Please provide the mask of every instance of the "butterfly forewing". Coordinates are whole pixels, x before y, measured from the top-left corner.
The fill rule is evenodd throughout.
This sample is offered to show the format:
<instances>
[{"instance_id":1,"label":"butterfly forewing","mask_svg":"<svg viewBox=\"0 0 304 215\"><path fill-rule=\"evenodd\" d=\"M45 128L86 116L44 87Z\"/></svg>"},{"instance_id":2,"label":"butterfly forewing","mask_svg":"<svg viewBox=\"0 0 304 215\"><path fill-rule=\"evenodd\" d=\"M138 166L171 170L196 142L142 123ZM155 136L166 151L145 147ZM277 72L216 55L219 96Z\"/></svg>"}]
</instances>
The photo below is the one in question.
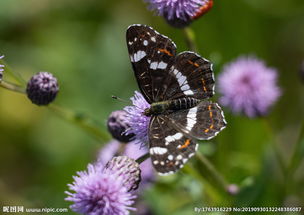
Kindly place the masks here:
<instances>
[{"instance_id":1,"label":"butterfly forewing","mask_svg":"<svg viewBox=\"0 0 304 215\"><path fill-rule=\"evenodd\" d=\"M126 35L128 49L130 58L132 65L139 87L145 98L149 103L163 100L159 96L162 91L166 88L169 70L173 65L176 53L176 47L174 43L168 38L160 34L151 28L147 26L143 25L133 25L128 28Z\"/></svg>"},{"instance_id":2,"label":"butterfly forewing","mask_svg":"<svg viewBox=\"0 0 304 215\"><path fill-rule=\"evenodd\" d=\"M194 155L199 145L193 140L184 135L183 133L175 129L171 124L170 120L165 116L156 116L151 119L149 131L149 140L150 148L149 150L153 166L159 174L170 174L175 172L179 169L183 167L186 162Z\"/></svg>"},{"instance_id":3,"label":"butterfly forewing","mask_svg":"<svg viewBox=\"0 0 304 215\"><path fill-rule=\"evenodd\" d=\"M181 98L187 96L193 97L197 99L205 99L213 96L214 92L214 80L212 68L212 64L207 60L201 57L197 54L189 51L180 53L176 57L175 62L170 71L170 75L172 75L177 82L177 87L175 82L171 82L165 94L165 99L172 99Z\"/></svg>"},{"instance_id":4,"label":"butterfly forewing","mask_svg":"<svg viewBox=\"0 0 304 215\"><path fill-rule=\"evenodd\" d=\"M190 109L180 110L176 112L171 113L168 117L172 124L177 129L187 134L193 138L202 140L206 140L210 139L218 134L221 130L225 128L226 124L223 113L221 109L217 104L210 101L201 101L197 106Z\"/></svg>"}]
</instances>

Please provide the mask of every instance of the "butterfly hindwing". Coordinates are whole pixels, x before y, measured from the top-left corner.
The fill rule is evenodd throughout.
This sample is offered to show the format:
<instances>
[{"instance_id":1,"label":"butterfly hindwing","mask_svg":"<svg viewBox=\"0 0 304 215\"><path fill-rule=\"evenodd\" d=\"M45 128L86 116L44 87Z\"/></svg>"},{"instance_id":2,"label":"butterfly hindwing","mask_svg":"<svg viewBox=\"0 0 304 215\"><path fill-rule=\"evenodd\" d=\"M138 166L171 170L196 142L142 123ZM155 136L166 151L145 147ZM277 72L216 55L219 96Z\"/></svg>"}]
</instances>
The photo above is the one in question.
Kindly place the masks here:
<instances>
[{"instance_id":1,"label":"butterfly hindwing","mask_svg":"<svg viewBox=\"0 0 304 215\"><path fill-rule=\"evenodd\" d=\"M181 53L176 56L175 62L170 71L170 75L172 75L177 82L171 82L171 85L169 85L168 89L165 93L165 99L172 99L181 98L187 96L193 97L197 99L204 99L212 97L214 93L214 80L212 68L212 64L207 60L203 58L197 54L193 52L186 51Z\"/></svg>"},{"instance_id":2,"label":"butterfly hindwing","mask_svg":"<svg viewBox=\"0 0 304 215\"><path fill-rule=\"evenodd\" d=\"M203 140L208 140L217 135L220 131L224 129L226 125L226 122L224 118L223 112L217 104L210 101L201 101L198 105L194 107L189 109L181 110L171 113L168 117L169 119L176 128L177 129L187 134L193 138Z\"/></svg>"},{"instance_id":3,"label":"butterfly hindwing","mask_svg":"<svg viewBox=\"0 0 304 215\"><path fill-rule=\"evenodd\" d=\"M166 87L169 70L174 62L175 57L176 53L176 46L169 38L164 36L160 34L156 31L149 27L144 25L131 25L127 30L126 37L128 49L129 54L133 69L140 89L148 103L150 103L161 100L159 93L163 91Z\"/></svg>"},{"instance_id":4,"label":"butterfly hindwing","mask_svg":"<svg viewBox=\"0 0 304 215\"><path fill-rule=\"evenodd\" d=\"M154 116L151 120L150 124L149 133L149 140L150 148L149 150L153 166L159 174L170 174L175 172L183 166L195 153L199 145L193 140L174 128L166 116Z\"/></svg>"}]
</instances>

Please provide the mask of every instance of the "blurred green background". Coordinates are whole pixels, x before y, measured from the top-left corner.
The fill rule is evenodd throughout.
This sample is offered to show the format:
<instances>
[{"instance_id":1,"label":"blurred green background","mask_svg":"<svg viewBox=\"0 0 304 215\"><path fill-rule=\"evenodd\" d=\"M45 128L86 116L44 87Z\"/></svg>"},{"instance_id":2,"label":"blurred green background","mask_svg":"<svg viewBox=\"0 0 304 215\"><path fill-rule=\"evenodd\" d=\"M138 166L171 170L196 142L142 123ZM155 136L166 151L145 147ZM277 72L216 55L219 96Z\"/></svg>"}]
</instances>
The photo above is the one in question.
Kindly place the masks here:
<instances>
[{"instance_id":1,"label":"blurred green background","mask_svg":"<svg viewBox=\"0 0 304 215\"><path fill-rule=\"evenodd\" d=\"M233 197L228 197L220 192L204 179L182 172L170 177L159 177L153 186L139 196L150 209L152 214L195 214L193 207L213 206L304 206L304 138L303 117L304 108L303 85L298 74L300 64L304 58L304 0L277 1L273 0L235 0L231 1L215 1L213 9L191 25L196 37L199 53L213 62L216 76L220 73L222 65L243 54L252 54L264 60L267 65L278 68L279 74L279 83L284 94L275 105L267 118L253 119L232 115L228 109L224 109L229 126L215 139L200 145L200 151L206 155L228 182L239 185L241 190L239 194ZM60 91L55 103L65 108L88 114L104 131L107 117L111 111L123 108L124 103L111 99L111 95L116 95L127 100L138 89L128 57L125 39L125 32L129 24L137 23L146 24L173 39L177 45L179 52L187 50L183 31L171 27L161 18L146 9L147 5L141 0L124 1L85 0L0 0L0 55L4 54L6 63L26 80L39 71L47 71L52 73L59 79ZM64 201L67 184L72 182L72 176L77 171L85 169L88 163L95 160L97 152L105 142L98 141L78 127L62 119L46 108L34 106L25 96L0 88L0 205L23 205L27 207L68 207L70 203ZM199 169L197 161L193 158L189 165ZM5 75L7 80L13 80Z\"/></svg>"}]
</instances>

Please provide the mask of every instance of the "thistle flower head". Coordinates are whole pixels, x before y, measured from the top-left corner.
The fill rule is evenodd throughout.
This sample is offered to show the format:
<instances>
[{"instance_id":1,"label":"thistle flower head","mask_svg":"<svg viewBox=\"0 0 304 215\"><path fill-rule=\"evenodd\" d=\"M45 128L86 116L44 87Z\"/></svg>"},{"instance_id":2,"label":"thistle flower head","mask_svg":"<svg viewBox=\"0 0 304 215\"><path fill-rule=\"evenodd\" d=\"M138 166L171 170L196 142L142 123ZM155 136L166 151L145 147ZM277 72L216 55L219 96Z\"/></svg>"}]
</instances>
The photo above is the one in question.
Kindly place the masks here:
<instances>
[{"instance_id":1,"label":"thistle flower head","mask_svg":"<svg viewBox=\"0 0 304 215\"><path fill-rule=\"evenodd\" d=\"M189 24L190 24L193 19L196 19L208 11L213 5L213 0L144 0L149 3L149 8L157 12L157 14L162 16L167 20L169 24L173 25L175 27L184 27Z\"/></svg>"},{"instance_id":2,"label":"thistle flower head","mask_svg":"<svg viewBox=\"0 0 304 215\"><path fill-rule=\"evenodd\" d=\"M52 102L55 98L57 94L59 89L58 85L57 80L53 75L47 72L39 72L31 78L27 85L27 89L26 90L28 98L32 101L32 103L39 105L47 105Z\"/></svg>"},{"instance_id":3,"label":"thistle flower head","mask_svg":"<svg viewBox=\"0 0 304 215\"><path fill-rule=\"evenodd\" d=\"M4 66L5 65L0 64L0 81L2 81L3 75L3 74L4 68L3 70ZM3 57L5 56L0 56L0 61Z\"/></svg>"},{"instance_id":4,"label":"thistle flower head","mask_svg":"<svg viewBox=\"0 0 304 215\"><path fill-rule=\"evenodd\" d=\"M135 134L135 138L134 142L138 143L143 144L148 142L148 130L150 119L150 117L143 115L144 111L148 108L150 108L150 104L146 101L142 94L136 91L135 90L135 94L131 99L133 106L127 106L123 109L127 112L127 122L130 127L130 128L125 131L127 135L131 134Z\"/></svg>"},{"instance_id":5,"label":"thistle flower head","mask_svg":"<svg viewBox=\"0 0 304 215\"><path fill-rule=\"evenodd\" d=\"M70 207L74 211L82 214L91 215L97 215L101 214L106 215L124 215L129 214L129 210L134 210L136 209L130 206L134 203L135 196L132 193L128 192L128 188L124 186L123 177L118 176L114 171L100 171L100 169L90 164L87 171L77 172L78 175L73 177L74 179L74 183L68 185L71 191L75 191L73 193L69 192L65 192L68 196L65 200L74 202Z\"/></svg>"},{"instance_id":6,"label":"thistle flower head","mask_svg":"<svg viewBox=\"0 0 304 215\"><path fill-rule=\"evenodd\" d=\"M109 172L107 173L115 172L115 173L118 177L122 177L123 183L124 186L127 187L128 191L135 190L137 189L139 184L141 180L141 171L139 167L139 164L133 159L126 156L119 156L111 159L106 165L104 172Z\"/></svg>"},{"instance_id":7,"label":"thistle flower head","mask_svg":"<svg viewBox=\"0 0 304 215\"><path fill-rule=\"evenodd\" d=\"M134 134L132 133L125 134L127 133L125 133L128 128L130 127L127 121L127 113L123 110L118 110L111 113L108 119L107 124L109 132L112 134L113 138L125 143L132 141L134 138Z\"/></svg>"},{"instance_id":8,"label":"thistle flower head","mask_svg":"<svg viewBox=\"0 0 304 215\"><path fill-rule=\"evenodd\" d=\"M270 106L277 100L281 93L280 89L277 85L277 72L275 69L267 67L264 62L253 57L241 57L225 66L222 73L219 77L218 85L220 93L222 94L220 101L223 105L228 106L236 113L242 112L250 117L254 117L264 115L268 112Z\"/></svg>"}]
</instances>

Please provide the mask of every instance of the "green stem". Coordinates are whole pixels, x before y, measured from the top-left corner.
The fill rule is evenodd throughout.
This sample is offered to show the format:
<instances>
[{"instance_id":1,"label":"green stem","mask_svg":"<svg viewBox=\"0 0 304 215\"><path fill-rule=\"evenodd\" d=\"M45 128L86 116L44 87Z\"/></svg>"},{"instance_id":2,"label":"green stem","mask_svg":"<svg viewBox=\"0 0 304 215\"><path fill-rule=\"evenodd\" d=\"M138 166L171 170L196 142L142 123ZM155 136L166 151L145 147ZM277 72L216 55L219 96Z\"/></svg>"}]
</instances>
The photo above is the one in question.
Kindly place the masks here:
<instances>
[{"instance_id":1,"label":"green stem","mask_svg":"<svg viewBox=\"0 0 304 215\"><path fill-rule=\"evenodd\" d=\"M273 130L270 124L266 118L264 118L263 121L265 126L268 131L268 132L273 140L270 142L272 142L272 146L275 154L276 160L277 160L283 174L285 178L287 174L287 168L282 155L281 154L279 147L279 143L275 135L274 134Z\"/></svg>"},{"instance_id":2,"label":"green stem","mask_svg":"<svg viewBox=\"0 0 304 215\"><path fill-rule=\"evenodd\" d=\"M140 164L141 163L143 162L151 156L149 155L151 154L147 153L143 155L137 159L136 158L136 162Z\"/></svg>"},{"instance_id":3,"label":"green stem","mask_svg":"<svg viewBox=\"0 0 304 215\"><path fill-rule=\"evenodd\" d=\"M81 128L85 131L90 134L99 141L104 142L108 141L110 136L95 124L97 123L93 123L91 119L83 114L81 113L76 113L62 108L53 104L51 104L47 107L62 118L76 125Z\"/></svg>"},{"instance_id":4,"label":"green stem","mask_svg":"<svg viewBox=\"0 0 304 215\"><path fill-rule=\"evenodd\" d=\"M298 138L296 144L294 148L293 153L289 162L287 170L288 170L288 174L290 179L292 178L294 173L297 169L299 165L303 159L304 155L304 122L302 121L300 126L300 130Z\"/></svg>"},{"instance_id":5,"label":"green stem","mask_svg":"<svg viewBox=\"0 0 304 215\"><path fill-rule=\"evenodd\" d=\"M53 104L51 104L47 106L47 107L59 116L64 119L76 125L84 130L90 134L98 140L104 142L109 140L109 135L105 132L102 131L96 123L93 123L91 119L85 115L81 113L76 113L62 108ZM19 93L26 94L26 90L21 86L10 83L2 80L1 82L0 80L0 86L11 91L17 92ZM25 86L27 84L26 83L19 74L10 69L6 64L5 67L5 72L8 73L14 77L20 84Z\"/></svg>"},{"instance_id":6,"label":"green stem","mask_svg":"<svg viewBox=\"0 0 304 215\"><path fill-rule=\"evenodd\" d=\"M195 39L195 34L190 27L185 27L187 28L183 28L183 32L185 36L186 41L188 48L192 51L197 52L198 50L196 46Z\"/></svg>"},{"instance_id":7,"label":"green stem","mask_svg":"<svg viewBox=\"0 0 304 215\"><path fill-rule=\"evenodd\" d=\"M3 59L1 60L0 61L1 63L2 61L1 65L2 63L5 67L3 68L5 68L4 72L12 77L17 81L19 85L24 86L26 86L26 82L19 73L16 72L9 67Z\"/></svg>"},{"instance_id":8,"label":"green stem","mask_svg":"<svg viewBox=\"0 0 304 215\"><path fill-rule=\"evenodd\" d=\"M204 155L199 152L197 152L196 155L197 158L200 163L199 168L203 173L205 177L209 179L210 183L216 185L221 191L228 192L228 189L229 185L224 178L216 169Z\"/></svg>"},{"instance_id":9,"label":"green stem","mask_svg":"<svg viewBox=\"0 0 304 215\"><path fill-rule=\"evenodd\" d=\"M24 94L26 93L24 88L20 87L22 86L15 85L15 84L4 81L0 81L0 85L1 87L9 90L12 91Z\"/></svg>"}]
</instances>

